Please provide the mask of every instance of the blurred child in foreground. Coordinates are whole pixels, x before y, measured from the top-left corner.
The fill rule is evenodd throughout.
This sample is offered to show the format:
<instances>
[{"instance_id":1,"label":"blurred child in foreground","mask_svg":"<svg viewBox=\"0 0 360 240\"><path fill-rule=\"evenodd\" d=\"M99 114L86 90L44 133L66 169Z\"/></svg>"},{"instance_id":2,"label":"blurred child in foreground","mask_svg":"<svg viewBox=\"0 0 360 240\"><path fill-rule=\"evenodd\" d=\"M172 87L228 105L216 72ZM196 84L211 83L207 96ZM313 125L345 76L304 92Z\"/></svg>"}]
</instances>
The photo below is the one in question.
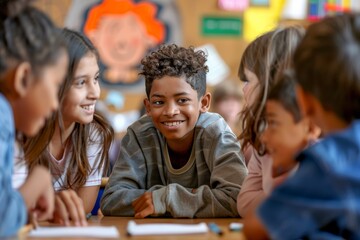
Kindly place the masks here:
<instances>
[{"instance_id":1,"label":"blurred child in foreground","mask_svg":"<svg viewBox=\"0 0 360 240\"><path fill-rule=\"evenodd\" d=\"M295 77L298 83L297 92L297 98L302 114L313 120L315 124L319 126L325 135L324 139L309 147L297 156L298 168L295 173L275 189L259 208L256 212L251 213L245 220L245 226L244 231L248 239L262 239L268 237L274 239L360 239L360 120L360 14L346 14L326 18L310 26L294 55L294 63Z\"/></svg>"},{"instance_id":2,"label":"blurred child in foreground","mask_svg":"<svg viewBox=\"0 0 360 240\"><path fill-rule=\"evenodd\" d=\"M265 114L266 127L261 136L261 139L266 148L267 153L271 156L272 162L272 177L276 179L273 187L275 187L286 179L287 175L296 170L297 163L294 156L309 145L315 143L320 135L321 131L308 117L304 117L302 116L296 99L295 82L289 74L281 74L280 78L270 91L267 100Z\"/></svg>"},{"instance_id":3,"label":"blurred child in foreground","mask_svg":"<svg viewBox=\"0 0 360 240\"><path fill-rule=\"evenodd\" d=\"M0 238L12 236L32 217L39 220L52 219L56 203L50 175L46 168L39 166L34 167L34 171L28 176L18 190L13 189L11 181L13 167L15 138L19 138L23 135L34 136L44 124L45 120L58 106L57 94L58 86L63 82L68 64L68 54L55 26L45 14L31 6L28 1L18 0L0 1L0 140Z\"/></svg>"}]
</instances>

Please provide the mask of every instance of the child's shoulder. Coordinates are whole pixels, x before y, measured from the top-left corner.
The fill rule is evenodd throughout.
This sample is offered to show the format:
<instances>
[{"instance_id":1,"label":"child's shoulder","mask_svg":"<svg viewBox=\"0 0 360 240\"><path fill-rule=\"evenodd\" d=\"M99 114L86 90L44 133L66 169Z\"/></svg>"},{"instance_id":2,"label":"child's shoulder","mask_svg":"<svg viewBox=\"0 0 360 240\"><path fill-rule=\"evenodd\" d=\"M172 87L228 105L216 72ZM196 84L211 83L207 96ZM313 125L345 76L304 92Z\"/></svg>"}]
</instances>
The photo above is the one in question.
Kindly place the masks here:
<instances>
[{"instance_id":1,"label":"child's shoulder","mask_svg":"<svg viewBox=\"0 0 360 240\"><path fill-rule=\"evenodd\" d=\"M143 115L136 121L129 126L129 129L132 129L138 132L139 131L141 132L146 130L150 128L154 128L155 127L152 121L151 117L147 116L148 115Z\"/></svg>"},{"instance_id":2,"label":"child's shoulder","mask_svg":"<svg viewBox=\"0 0 360 240\"><path fill-rule=\"evenodd\" d=\"M10 104L3 94L0 93L0 109L1 113L9 113L7 112L11 113L11 108Z\"/></svg>"},{"instance_id":3,"label":"child's shoulder","mask_svg":"<svg viewBox=\"0 0 360 240\"><path fill-rule=\"evenodd\" d=\"M224 119L219 114L210 112L206 112L201 114L200 115L195 128L202 129L206 132L213 133L215 133L214 134L222 132L226 130L231 131L230 128Z\"/></svg>"},{"instance_id":4,"label":"child's shoulder","mask_svg":"<svg viewBox=\"0 0 360 240\"><path fill-rule=\"evenodd\" d=\"M5 96L0 93L0 125L3 129L4 127L9 128L14 128L14 126L12 114L12 109L10 104L5 97Z\"/></svg>"},{"instance_id":5,"label":"child's shoulder","mask_svg":"<svg viewBox=\"0 0 360 240\"><path fill-rule=\"evenodd\" d=\"M128 127L127 132L128 133L130 132L138 137L142 138L146 136L153 135L157 135L158 132L154 124L153 123L152 118L146 115L143 115L143 116L133 123Z\"/></svg>"},{"instance_id":6,"label":"child's shoulder","mask_svg":"<svg viewBox=\"0 0 360 240\"><path fill-rule=\"evenodd\" d=\"M347 129L331 134L327 136L310 147L300 154L300 159L310 159L315 161L331 172L338 174L346 173L348 171L360 170L360 121L354 121Z\"/></svg>"}]
</instances>

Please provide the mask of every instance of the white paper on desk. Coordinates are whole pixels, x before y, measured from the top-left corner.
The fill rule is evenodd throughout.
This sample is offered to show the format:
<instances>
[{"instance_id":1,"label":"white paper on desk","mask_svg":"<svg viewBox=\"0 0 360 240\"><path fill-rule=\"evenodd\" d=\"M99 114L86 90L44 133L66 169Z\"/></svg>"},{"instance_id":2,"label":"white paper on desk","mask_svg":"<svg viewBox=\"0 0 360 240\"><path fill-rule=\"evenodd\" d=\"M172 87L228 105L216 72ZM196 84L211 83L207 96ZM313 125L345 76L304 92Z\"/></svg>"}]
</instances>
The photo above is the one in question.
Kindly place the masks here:
<instances>
[{"instance_id":1,"label":"white paper on desk","mask_svg":"<svg viewBox=\"0 0 360 240\"><path fill-rule=\"evenodd\" d=\"M107 227L101 226L90 226L86 227L39 227L36 229L31 231L28 236L31 237L82 237L103 238L119 238L119 234L117 228L114 226Z\"/></svg>"},{"instance_id":2,"label":"white paper on desk","mask_svg":"<svg viewBox=\"0 0 360 240\"><path fill-rule=\"evenodd\" d=\"M135 221L129 221L128 223L127 230L128 234L133 235L168 235L173 234L171 235L180 234L199 234L208 232L208 228L206 224L205 223L191 224L177 224L165 223L143 224L136 224Z\"/></svg>"}]
</instances>

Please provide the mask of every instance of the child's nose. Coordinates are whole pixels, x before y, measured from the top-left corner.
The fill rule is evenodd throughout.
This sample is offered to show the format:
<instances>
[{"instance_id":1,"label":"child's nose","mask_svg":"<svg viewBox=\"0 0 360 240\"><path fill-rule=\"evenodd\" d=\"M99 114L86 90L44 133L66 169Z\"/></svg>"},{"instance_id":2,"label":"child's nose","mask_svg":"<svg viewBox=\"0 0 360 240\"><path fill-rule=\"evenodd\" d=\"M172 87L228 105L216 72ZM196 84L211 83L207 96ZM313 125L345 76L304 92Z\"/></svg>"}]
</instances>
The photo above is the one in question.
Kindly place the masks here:
<instances>
[{"instance_id":1,"label":"child's nose","mask_svg":"<svg viewBox=\"0 0 360 240\"><path fill-rule=\"evenodd\" d=\"M174 103L169 103L164 110L164 114L168 116L172 116L178 114L179 112L178 106Z\"/></svg>"},{"instance_id":2,"label":"child's nose","mask_svg":"<svg viewBox=\"0 0 360 240\"><path fill-rule=\"evenodd\" d=\"M59 105L59 103L57 95L54 96L57 96L53 99L52 104L51 108L52 106L52 112L54 112L58 109Z\"/></svg>"},{"instance_id":3,"label":"child's nose","mask_svg":"<svg viewBox=\"0 0 360 240\"><path fill-rule=\"evenodd\" d=\"M266 145L268 138L268 133L267 132L269 131L265 130L264 129L263 133L261 133L260 137L260 141L264 144Z\"/></svg>"},{"instance_id":4,"label":"child's nose","mask_svg":"<svg viewBox=\"0 0 360 240\"><path fill-rule=\"evenodd\" d=\"M99 99L100 95L100 88L99 84L93 83L89 85L88 90L88 97L94 99Z\"/></svg>"}]
</instances>

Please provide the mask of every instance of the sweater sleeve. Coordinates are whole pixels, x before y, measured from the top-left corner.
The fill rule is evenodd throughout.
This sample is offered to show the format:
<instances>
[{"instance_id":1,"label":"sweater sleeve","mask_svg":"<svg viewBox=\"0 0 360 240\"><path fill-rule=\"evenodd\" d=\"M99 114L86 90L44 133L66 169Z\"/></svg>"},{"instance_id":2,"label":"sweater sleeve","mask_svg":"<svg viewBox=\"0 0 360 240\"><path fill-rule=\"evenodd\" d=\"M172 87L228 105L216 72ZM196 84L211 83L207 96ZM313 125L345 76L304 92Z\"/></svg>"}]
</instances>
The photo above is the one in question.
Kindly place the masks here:
<instances>
[{"instance_id":1,"label":"sweater sleeve","mask_svg":"<svg viewBox=\"0 0 360 240\"><path fill-rule=\"evenodd\" d=\"M2 105L1 96L0 97L0 128L1 126L0 135L0 207L0 238L12 236L24 225L27 219L27 212L25 204L20 193L12 188L12 179L11 179L13 160L14 134L14 126L11 118L9 117L12 113L7 106Z\"/></svg>"},{"instance_id":2,"label":"sweater sleeve","mask_svg":"<svg viewBox=\"0 0 360 240\"><path fill-rule=\"evenodd\" d=\"M237 208L240 216L244 217L249 210L255 208L263 201L266 196L263 187L263 181L262 166L261 162L260 157L256 157L253 152L248 163L248 167L249 173L245 179L241 190L237 198Z\"/></svg>"},{"instance_id":3,"label":"sweater sleeve","mask_svg":"<svg viewBox=\"0 0 360 240\"><path fill-rule=\"evenodd\" d=\"M234 134L230 131L222 131L217 135L203 135L204 143L202 150L204 153L203 172L208 168L210 172L209 184L199 186L197 189L188 189L176 183L172 183L157 190L153 191L153 200L155 208L155 214L163 214L166 212L170 213L173 217L200 217L237 217L236 198L240 190L243 181L247 173L247 170L240 150L240 146ZM198 172L199 177L204 173Z\"/></svg>"},{"instance_id":4,"label":"sweater sleeve","mask_svg":"<svg viewBox=\"0 0 360 240\"><path fill-rule=\"evenodd\" d=\"M121 150L118 159L115 164L104 192L101 202L101 209L104 215L123 216L134 216L134 210L131 205L132 201L145 193L146 176L147 172L143 154L133 131L130 128L122 140L121 145Z\"/></svg>"}]
</instances>

